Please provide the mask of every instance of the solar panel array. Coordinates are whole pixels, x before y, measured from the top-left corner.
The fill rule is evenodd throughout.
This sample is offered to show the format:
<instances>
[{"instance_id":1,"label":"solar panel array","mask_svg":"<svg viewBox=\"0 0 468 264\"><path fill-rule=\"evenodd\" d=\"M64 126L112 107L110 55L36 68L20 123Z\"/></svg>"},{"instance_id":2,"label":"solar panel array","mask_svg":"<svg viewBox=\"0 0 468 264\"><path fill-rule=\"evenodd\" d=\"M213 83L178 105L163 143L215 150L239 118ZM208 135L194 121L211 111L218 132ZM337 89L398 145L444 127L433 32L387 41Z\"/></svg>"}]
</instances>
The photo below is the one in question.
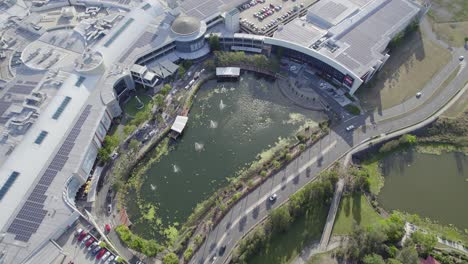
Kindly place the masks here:
<instances>
[{"instance_id":1,"label":"solar panel array","mask_svg":"<svg viewBox=\"0 0 468 264\"><path fill-rule=\"evenodd\" d=\"M82 83L86 80L86 77L82 76L81 75L75 84L76 87L80 87Z\"/></svg>"},{"instance_id":2,"label":"solar panel array","mask_svg":"<svg viewBox=\"0 0 468 264\"><path fill-rule=\"evenodd\" d=\"M33 233L35 233L46 216L47 212L44 208L44 203L47 197L45 193L58 173L64 166L74 145L83 125L91 111L91 105L87 105L76 122L58 151L36 185L17 215L8 228L7 232L16 235L15 239L19 241L28 242Z\"/></svg>"},{"instance_id":3,"label":"solar panel array","mask_svg":"<svg viewBox=\"0 0 468 264\"><path fill-rule=\"evenodd\" d=\"M39 144L40 145L48 134L48 132L46 131L41 131L37 138L36 139L34 143L37 144Z\"/></svg>"},{"instance_id":4,"label":"solar panel array","mask_svg":"<svg viewBox=\"0 0 468 264\"><path fill-rule=\"evenodd\" d=\"M59 107L53 115L52 118L56 120L58 119L63 112L64 110L71 100L71 97L66 96Z\"/></svg>"},{"instance_id":5,"label":"solar panel array","mask_svg":"<svg viewBox=\"0 0 468 264\"><path fill-rule=\"evenodd\" d=\"M1 188L0 191L0 200L2 200L5 195L11 187L19 175L19 172L13 171L10 175L7 180Z\"/></svg>"}]
</instances>

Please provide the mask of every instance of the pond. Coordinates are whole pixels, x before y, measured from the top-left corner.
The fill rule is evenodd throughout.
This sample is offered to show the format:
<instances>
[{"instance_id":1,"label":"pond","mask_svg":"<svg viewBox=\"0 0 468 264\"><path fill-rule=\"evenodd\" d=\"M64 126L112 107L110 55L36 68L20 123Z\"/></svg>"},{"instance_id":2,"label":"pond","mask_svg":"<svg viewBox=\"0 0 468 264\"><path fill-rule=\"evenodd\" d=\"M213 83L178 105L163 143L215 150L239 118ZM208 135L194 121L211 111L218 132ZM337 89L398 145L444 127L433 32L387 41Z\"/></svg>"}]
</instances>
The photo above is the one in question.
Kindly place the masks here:
<instances>
[{"instance_id":1,"label":"pond","mask_svg":"<svg viewBox=\"0 0 468 264\"><path fill-rule=\"evenodd\" d=\"M140 204L153 204L156 208L156 218L166 226L177 222L182 224L192 212L195 206L204 200L217 189L227 184L227 178L235 176L237 172L256 159L257 154L272 147L281 138L294 136L299 128L305 125L316 125L325 118L323 113L303 109L296 106L283 96L274 82L259 78L250 74L242 76L239 82L222 82L210 81L203 85L198 92L189 115L189 121L183 135L172 146L172 150L158 162L151 165L144 175L142 187L138 192ZM148 226L144 221L138 221L145 212L139 212L138 206L131 206L135 199L127 199L131 201L127 205L128 211L134 224L134 230L144 236Z\"/></svg>"},{"instance_id":2,"label":"pond","mask_svg":"<svg viewBox=\"0 0 468 264\"><path fill-rule=\"evenodd\" d=\"M379 195L379 200L383 207L388 210L396 209L402 211L418 214L422 217L428 217L443 224L452 224L462 229L468 228L468 157L461 153L448 153L437 155L419 153L413 150L409 150L404 152L393 153L382 160L381 164L382 168L382 172L385 178L385 184Z\"/></svg>"}]
</instances>

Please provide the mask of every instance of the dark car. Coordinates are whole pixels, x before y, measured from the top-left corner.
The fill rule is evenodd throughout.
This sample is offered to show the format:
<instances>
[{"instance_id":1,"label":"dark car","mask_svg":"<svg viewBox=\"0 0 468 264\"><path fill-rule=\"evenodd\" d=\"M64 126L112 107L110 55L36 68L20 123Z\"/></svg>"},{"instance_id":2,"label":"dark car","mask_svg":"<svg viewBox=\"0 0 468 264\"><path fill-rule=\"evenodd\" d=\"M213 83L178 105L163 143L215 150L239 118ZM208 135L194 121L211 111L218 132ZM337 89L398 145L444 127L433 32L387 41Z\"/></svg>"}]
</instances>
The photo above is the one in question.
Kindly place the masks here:
<instances>
[{"instance_id":1,"label":"dark car","mask_svg":"<svg viewBox=\"0 0 468 264\"><path fill-rule=\"evenodd\" d=\"M96 255L102 248L99 246L98 246L94 248L91 253L92 255Z\"/></svg>"},{"instance_id":2,"label":"dark car","mask_svg":"<svg viewBox=\"0 0 468 264\"><path fill-rule=\"evenodd\" d=\"M221 256L225 253L226 247L226 245L224 245L220 247L218 254Z\"/></svg>"}]
</instances>

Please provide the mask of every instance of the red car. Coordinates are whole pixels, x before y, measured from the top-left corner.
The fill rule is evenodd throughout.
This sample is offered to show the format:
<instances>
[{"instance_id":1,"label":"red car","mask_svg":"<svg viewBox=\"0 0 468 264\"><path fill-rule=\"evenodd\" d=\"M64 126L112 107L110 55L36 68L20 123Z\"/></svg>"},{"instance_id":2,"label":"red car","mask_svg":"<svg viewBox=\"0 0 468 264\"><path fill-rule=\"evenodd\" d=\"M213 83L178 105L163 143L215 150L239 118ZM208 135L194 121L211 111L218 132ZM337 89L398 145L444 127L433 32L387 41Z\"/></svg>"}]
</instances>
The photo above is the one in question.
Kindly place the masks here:
<instances>
[{"instance_id":1,"label":"red car","mask_svg":"<svg viewBox=\"0 0 468 264\"><path fill-rule=\"evenodd\" d=\"M87 232L86 231L82 231L78 237L77 240L80 241L84 239L84 238L87 234Z\"/></svg>"},{"instance_id":2,"label":"red car","mask_svg":"<svg viewBox=\"0 0 468 264\"><path fill-rule=\"evenodd\" d=\"M96 259L99 260L100 260L107 250L103 248L103 250L102 248L96 256Z\"/></svg>"},{"instance_id":3,"label":"red car","mask_svg":"<svg viewBox=\"0 0 468 264\"><path fill-rule=\"evenodd\" d=\"M96 240L92 237L87 241L86 240L85 246L88 247Z\"/></svg>"}]
</instances>

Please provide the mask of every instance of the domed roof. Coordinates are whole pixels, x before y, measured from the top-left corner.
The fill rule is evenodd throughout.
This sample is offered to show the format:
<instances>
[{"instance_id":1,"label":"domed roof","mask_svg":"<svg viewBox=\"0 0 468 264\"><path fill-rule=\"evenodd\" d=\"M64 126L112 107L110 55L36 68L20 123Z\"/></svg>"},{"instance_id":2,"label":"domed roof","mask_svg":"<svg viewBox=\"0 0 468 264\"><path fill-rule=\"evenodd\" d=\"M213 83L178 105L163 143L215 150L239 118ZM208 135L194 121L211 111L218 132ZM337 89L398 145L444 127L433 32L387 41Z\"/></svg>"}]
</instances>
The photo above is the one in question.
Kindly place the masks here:
<instances>
[{"instance_id":1,"label":"domed roof","mask_svg":"<svg viewBox=\"0 0 468 264\"><path fill-rule=\"evenodd\" d=\"M200 29L201 25L201 21L198 19L194 17L185 16L181 16L174 20L171 27L172 31L177 34L182 35L189 35L196 32Z\"/></svg>"}]
</instances>

